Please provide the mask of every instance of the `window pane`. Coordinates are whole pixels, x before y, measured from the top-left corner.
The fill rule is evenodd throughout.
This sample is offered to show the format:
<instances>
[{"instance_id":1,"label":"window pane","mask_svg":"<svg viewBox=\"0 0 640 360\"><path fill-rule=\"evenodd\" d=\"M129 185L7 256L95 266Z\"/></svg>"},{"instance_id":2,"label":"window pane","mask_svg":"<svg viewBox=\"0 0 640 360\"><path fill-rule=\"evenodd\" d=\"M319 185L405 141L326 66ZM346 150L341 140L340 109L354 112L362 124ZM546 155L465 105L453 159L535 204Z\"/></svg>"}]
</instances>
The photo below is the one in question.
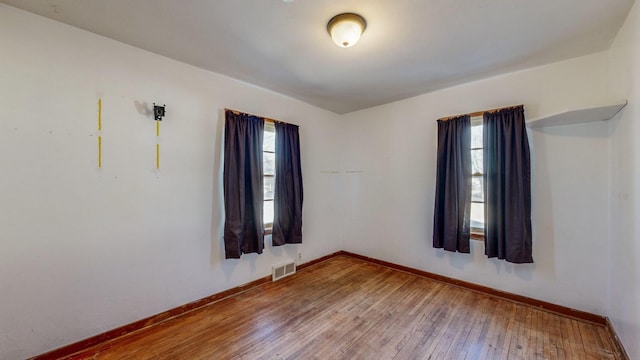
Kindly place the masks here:
<instances>
[{"instance_id":1,"label":"window pane","mask_svg":"<svg viewBox=\"0 0 640 360\"><path fill-rule=\"evenodd\" d=\"M475 174L482 174L483 172L483 149L478 149L476 150L472 150L471 152L472 166L472 173Z\"/></svg>"},{"instance_id":2,"label":"window pane","mask_svg":"<svg viewBox=\"0 0 640 360\"><path fill-rule=\"evenodd\" d=\"M483 189L483 178L480 176L475 176L473 177L472 178L472 195L471 200L473 201L484 202Z\"/></svg>"},{"instance_id":3,"label":"window pane","mask_svg":"<svg viewBox=\"0 0 640 360\"><path fill-rule=\"evenodd\" d=\"M274 175L275 173L275 154L273 153L265 153L267 152L263 153L263 170L265 175Z\"/></svg>"},{"instance_id":4,"label":"window pane","mask_svg":"<svg viewBox=\"0 0 640 360\"><path fill-rule=\"evenodd\" d=\"M471 206L471 228L484 228L484 204L482 203L472 203Z\"/></svg>"},{"instance_id":5,"label":"window pane","mask_svg":"<svg viewBox=\"0 0 640 360\"><path fill-rule=\"evenodd\" d=\"M275 181L275 177L264 177L264 200L273 200L274 198Z\"/></svg>"},{"instance_id":6,"label":"window pane","mask_svg":"<svg viewBox=\"0 0 640 360\"><path fill-rule=\"evenodd\" d=\"M483 146L483 126L481 122L479 125L473 125L471 128L471 148L482 148Z\"/></svg>"},{"instance_id":7,"label":"window pane","mask_svg":"<svg viewBox=\"0 0 640 360\"><path fill-rule=\"evenodd\" d=\"M275 130L274 125L269 123L265 123L264 135L263 150L263 151L267 151L274 152L275 150Z\"/></svg>"},{"instance_id":8,"label":"window pane","mask_svg":"<svg viewBox=\"0 0 640 360\"><path fill-rule=\"evenodd\" d=\"M271 224L273 223L274 215L274 207L273 200L268 200L270 201L264 201L263 215L264 223L265 224Z\"/></svg>"}]
</instances>

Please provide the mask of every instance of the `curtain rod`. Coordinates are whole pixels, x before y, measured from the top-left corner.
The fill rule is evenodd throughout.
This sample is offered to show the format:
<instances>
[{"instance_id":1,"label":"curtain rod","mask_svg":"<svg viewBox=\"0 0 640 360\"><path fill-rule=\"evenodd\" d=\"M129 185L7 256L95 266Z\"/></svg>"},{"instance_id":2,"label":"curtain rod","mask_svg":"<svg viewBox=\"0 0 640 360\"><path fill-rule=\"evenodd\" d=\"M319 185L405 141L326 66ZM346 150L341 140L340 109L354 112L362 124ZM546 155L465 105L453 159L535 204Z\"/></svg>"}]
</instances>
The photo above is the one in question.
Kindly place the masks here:
<instances>
[{"instance_id":1,"label":"curtain rod","mask_svg":"<svg viewBox=\"0 0 640 360\"><path fill-rule=\"evenodd\" d=\"M438 120L442 121L446 121L463 116L467 115L471 117L474 117L481 116L485 113L493 113L501 110L522 107L525 105L521 104L520 105L516 105L499 108L492 109L488 110L479 111L471 113L457 115L445 117L438 119Z\"/></svg>"},{"instance_id":2,"label":"curtain rod","mask_svg":"<svg viewBox=\"0 0 640 360\"><path fill-rule=\"evenodd\" d=\"M243 112L237 110L226 108L223 110L228 111L229 111L237 115L247 115L259 117L264 119L265 122L273 123L277 123L293 125L298 126L294 124L291 124L281 121L264 117L262 116L252 114Z\"/></svg>"}]
</instances>

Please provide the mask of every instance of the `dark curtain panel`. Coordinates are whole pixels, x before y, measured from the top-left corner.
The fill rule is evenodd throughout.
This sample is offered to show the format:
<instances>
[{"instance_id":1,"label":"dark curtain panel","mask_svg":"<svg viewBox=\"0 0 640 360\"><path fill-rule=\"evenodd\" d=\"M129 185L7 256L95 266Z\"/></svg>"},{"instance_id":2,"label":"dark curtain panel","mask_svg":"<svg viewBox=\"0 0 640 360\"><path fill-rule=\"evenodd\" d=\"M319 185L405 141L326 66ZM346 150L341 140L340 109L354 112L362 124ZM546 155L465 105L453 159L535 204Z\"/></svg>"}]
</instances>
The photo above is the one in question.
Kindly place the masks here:
<instances>
[{"instance_id":1,"label":"dark curtain panel","mask_svg":"<svg viewBox=\"0 0 640 360\"><path fill-rule=\"evenodd\" d=\"M530 152L525 123L523 106L513 108L504 109L493 113L485 113L483 123L485 214L485 252L488 257L497 257L513 263L532 263L531 198L530 163Z\"/></svg>"},{"instance_id":2,"label":"dark curtain panel","mask_svg":"<svg viewBox=\"0 0 640 360\"><path fill-rule=\"evenodd\" d=\"M276 134L275 139L275 167L274 218L272 233L272 245L278 246L290 243L302 243L302 213L303 193L298 126L284 123L275 123Z\"/></svg>"},{"instance_id":3,"label":"dark curtain panel","mask_svg":"<svg viewBox=\"0 0 640 360\"><path fill-rule=\"evenodd\" d=\"M263 153L264 119L246 114L236 114L227 110L225 114L224 174L224 193L225 215L224 233L225 253L225 258L239 258L244 253L262 253L264 246L263 202Z\"/></svg>"},{"instance_id":4,"label":"dark curtain panel","mask_svg":"<svg viewBox=\"0 0 640 360\"><path fill-rule=\"evenodd\" d=\"M436 182L433 245L436 248L443 248L449 251L458 251L464 253L470 253L470 219L471 197L471 125L469 115L459 117L445 121L438 120L437 175Z\"/></svg>"}]
</instances>

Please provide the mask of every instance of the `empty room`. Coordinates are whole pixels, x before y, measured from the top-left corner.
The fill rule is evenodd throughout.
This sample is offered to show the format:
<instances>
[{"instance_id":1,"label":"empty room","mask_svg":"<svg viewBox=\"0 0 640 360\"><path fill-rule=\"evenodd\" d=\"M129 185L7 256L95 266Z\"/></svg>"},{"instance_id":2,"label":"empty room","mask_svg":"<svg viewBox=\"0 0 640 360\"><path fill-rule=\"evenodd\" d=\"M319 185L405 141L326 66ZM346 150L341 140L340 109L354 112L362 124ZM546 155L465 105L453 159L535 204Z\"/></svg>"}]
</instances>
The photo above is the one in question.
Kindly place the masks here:
<instances>
[{"instance_id":1,"label":"empty room","mask_svg":"<svg viewBox=\"0 0 640 360\"><path fill-rule=\"evenodd\" d=\"M0 359L640 359L640 110L640 6L633 0L214 0L0 0Z\"/></svg>"}]
</instances>

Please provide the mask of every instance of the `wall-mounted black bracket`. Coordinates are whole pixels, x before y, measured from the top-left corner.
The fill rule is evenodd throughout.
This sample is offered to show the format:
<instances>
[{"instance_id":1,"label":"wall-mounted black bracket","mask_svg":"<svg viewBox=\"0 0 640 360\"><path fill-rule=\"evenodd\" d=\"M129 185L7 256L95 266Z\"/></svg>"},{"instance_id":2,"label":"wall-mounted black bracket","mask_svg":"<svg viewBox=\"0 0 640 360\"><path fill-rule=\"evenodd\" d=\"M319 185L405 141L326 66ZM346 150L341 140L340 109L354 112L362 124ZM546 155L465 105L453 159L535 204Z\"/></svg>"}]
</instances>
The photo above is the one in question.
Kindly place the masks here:
<instances>
[{"instance_id":1,"label":"wall-mounted black bracket","mask_svg":"<svg viewBox=\"0 0 640 360\"><path fill-rule=\"evenodd\" d=\"M165 109L166 105L161 106L157 105L154 102L154 109L153 114L154 112L154 118L156 121L160 121L163 119L161 118L165 116Z\"/></svg>"}]
</instances>

